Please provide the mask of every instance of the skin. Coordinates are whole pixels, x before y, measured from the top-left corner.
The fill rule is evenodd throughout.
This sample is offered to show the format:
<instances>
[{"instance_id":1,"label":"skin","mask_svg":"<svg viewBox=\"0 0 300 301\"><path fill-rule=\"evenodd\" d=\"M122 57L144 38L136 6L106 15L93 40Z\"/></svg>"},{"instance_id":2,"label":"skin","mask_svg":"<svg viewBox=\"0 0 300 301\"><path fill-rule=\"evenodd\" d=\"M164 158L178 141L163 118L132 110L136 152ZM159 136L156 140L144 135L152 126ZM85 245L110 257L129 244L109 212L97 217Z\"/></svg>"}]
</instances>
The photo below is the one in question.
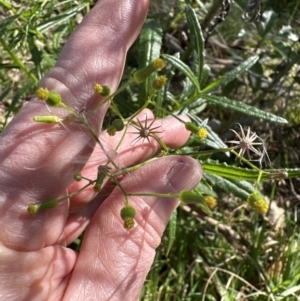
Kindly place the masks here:
<instances>
[{"instance_id":1,"label":"skin","mask_svg":"<svg viewBox=\"0 0 300 301\"><path fill-rule=\"evenodd\" d=\"M79 188L82 183L73 181L73 174L79 171L91 178L95 177L98 165L106 163L105 155L81 126L71 123L66 125L37 123L32 121L33 116L50 114L44 103L35 98L26 105L1 134L0 153L1 162L0 167L0 300L7 300L138 300L144 282L152 263L163 232L172 213L178 205L178 200L155 197L130 197L129 202L136 210L135 227L129 231L123 228L120 211L124 204L124 197L118 188L108 183L97 197L90 188L74 198L61 203L54 209L41 211L34 215L28 215L27 206L40 202L50 197L61 197ZM79 111L84 112L102 100L93 91L93 86L96 82L108 85L112 91L116 90L122 74L127 51L137 37L147 14L148 0L102 0L94 8L84 19L64 48L56 65L41 82L40 86L59 92L66 104ZM137 170L124 175L120 181L127 192L174 193L193 188L201 179L202 170L198 163L191 158L176 156L168 156L152 162ZM159 145L154 139L139 141L135 146L130 145L137 134L127 134L122 146L113 159L120 167L131 166L150 158L159 151ZM159 126L160 136L167 145L173 148L182 146L190 135L181 123L172 118L155 121L153 127ZM107 108L104 104L88 121L108 149L113 150L121 136L110 137L100 131ZM70 243L84 231L86 229L80 254L66 247ZM154 115L147 109L138 116L140 121L151 120ZM66 111L51 107L51 115L66 117ZM130 132L137 131L133 127Z\"/></svg>"}]
</instances>

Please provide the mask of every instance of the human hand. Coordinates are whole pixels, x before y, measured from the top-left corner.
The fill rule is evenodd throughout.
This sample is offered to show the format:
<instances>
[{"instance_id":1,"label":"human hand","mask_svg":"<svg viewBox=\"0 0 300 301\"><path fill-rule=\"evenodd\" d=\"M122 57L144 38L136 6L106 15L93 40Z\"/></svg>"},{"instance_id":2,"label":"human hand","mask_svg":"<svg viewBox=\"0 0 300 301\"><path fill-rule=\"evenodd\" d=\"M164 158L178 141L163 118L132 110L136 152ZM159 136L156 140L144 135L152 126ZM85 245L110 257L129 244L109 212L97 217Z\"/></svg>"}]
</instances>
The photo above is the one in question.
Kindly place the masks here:
<instances>
[{"instance_id":1,"label":"human hand","mask_svg":"<svg viewBox=\"0 0 300 301\"><path fill-rule=\"evenodd\" d=\"M106 162L106 158L88 134L78 125L50 125L32 122L33 116L49 114L45 104L38 100L33 100L27 104L2 133L0 146L1 170L0 183L1 187L0 210L1 215L0 254L0 300L137 300L146 276L153 262L155 251L171 214L178 204L178 200L155 197L130 197L130 205L136 208L136 226L129 230L124 229L119 210L124 206L124 196L118 188L106 187L103 192L94 198L93 190L87 190L68 201L63 202L53 209L41 211L34 215L28 215L27 205L40 202L50 197L61 197L77 189L80 183L72 183L74 173L80 171L88 177L95 177L96 167ZM116 90L122 74L126 53L141 29L147 12L148 0L101 0L89 13L69 40L53 70L48 73L40 85L60 93L65 103L78 110L93 108L100 98L93 93L93 85L98 82L108 85L112 91ZM126 191L156 193L178 193L184 189L190 189L200 181L202 171L197 162L187 157L168 156L154 161L133 172L124 176L121 182ZM134 147L130 145L135 136L128 134L114 161L120 166L130 166L146 160L159 151L159 144L152 138L149 143L138 142ZM172 118L155 122L164 130L162 139L167 145L174 148L182 145L189 135L182 124ZM105 145L114 148L120 136L110 137L100 131L107 106L103 106L89 120L90 125L98 133ZM65 246L79 236L87 226L80 254ZM64 116L65 111L51 107L52 115ZM153 118L149 109L146 113L148 119ZM143 111L139 119L146 119Z\"/></svg>"}]
</instances>

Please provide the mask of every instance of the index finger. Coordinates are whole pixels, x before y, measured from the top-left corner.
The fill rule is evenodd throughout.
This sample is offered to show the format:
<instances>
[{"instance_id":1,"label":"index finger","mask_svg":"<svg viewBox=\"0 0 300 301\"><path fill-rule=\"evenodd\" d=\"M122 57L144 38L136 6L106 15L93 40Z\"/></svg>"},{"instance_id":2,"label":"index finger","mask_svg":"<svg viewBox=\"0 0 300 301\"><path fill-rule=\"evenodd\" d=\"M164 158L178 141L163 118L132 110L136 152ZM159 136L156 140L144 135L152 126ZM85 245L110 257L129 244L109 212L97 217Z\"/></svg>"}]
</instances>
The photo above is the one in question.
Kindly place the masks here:
<instances>
[{"instance_id":1,"label":"index finger","mask_svg":"<svg viewBox=\"0 0 300 301\"><path fill-rule=\"evenodd\" d=\"M0 154L1 161L0 170L0 211L2 215L0 221L1 228L0 241L8 247L19 250L35 250L55 243L63 231L68 212L68 202L63 202L53 209L39 212L34 216L30 216L26 210L29 204L40 202L50 197L58 198L66 194L66 189L72 182L74 173L82 168L85 163L82 158L88 159L93 149L95 141L79 125L69 125L67 129L59 124L55 125L39 124L33 122L32 118L37 115L49 114L45 105L39 101L32 101L18 114L1 135ZM147 12L148 0L122 0L116 1L104 0L98 2L91 12L87 15L69 40L61 54L57 64L45 77L40 85L60 93L64 102L73 107L81 108L86 105L91 106L100 99L93 93L93 83L98 82L109 85L112 90L116 89L122 75L126 52L140 31ZM91 124L97 134L100 128L105 111L103 107L91 120ZM54 115L64 114L62 110L54 108ZM74 160L77 156L81 158L80 162Z\"/></svg>"}]
</instances>

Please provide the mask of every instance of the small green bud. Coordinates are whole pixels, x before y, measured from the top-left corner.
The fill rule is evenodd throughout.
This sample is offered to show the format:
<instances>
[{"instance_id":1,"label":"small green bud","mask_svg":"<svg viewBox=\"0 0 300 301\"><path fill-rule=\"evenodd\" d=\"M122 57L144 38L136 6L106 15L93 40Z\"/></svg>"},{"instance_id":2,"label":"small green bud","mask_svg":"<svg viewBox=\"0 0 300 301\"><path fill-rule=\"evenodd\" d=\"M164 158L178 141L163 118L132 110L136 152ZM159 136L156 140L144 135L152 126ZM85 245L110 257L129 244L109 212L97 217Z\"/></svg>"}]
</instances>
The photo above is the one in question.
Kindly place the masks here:
<instances>
[{"instance_id":1,"label":"small green bud","mask_svg":"<svg viewBox=\"0 0 300 301\"><path fill-rule=\"evenodd\" d=\"M29 205L27 209L28 213L32 214L33 215L37 213L38 211L48 209L52 209L56 207L58 203L57 199L55 198L50 198L41 203Z\"/></svg>"},{"instance_id":2,"label":"small green bud","mask_svg":"<svg viewBox=\"0 0 300 301\"><path fill-rule=\"evenodd\" d=\"M134 207L127 205L121 209L120 214L121 217L124 222L124 227L125 229L129 229L133 227L134 225L134 219L136 212Z\"/></svg>"},{"instance_id":3,"label":"small green bud","mask_svg":"<svg viewBox=\"0 0 300 301\"><path fill-rule=\"evenodd\" d=\"M165 86L167 80L166 76L162 75L161 75L157 77L156 78L152 83L152 88L155 90L159 90L164 86Z\"/></svg>"},{"instance_id":4,"label":"small green bud","mask_svg":"<svg viewBox=\"0 0 300 301\"><path fill-rule=\"evenodd\" d=\"M82 180L82 176L80 172L76 172L73 177L75 181L79 182L80 181Z\"/></svg>"},{"instance_id":5,"label":"small green bud","mask_svg":"<svg viewBox=\"0 0 300 301\"><path fill-rule=\"evenodd\" d=\"M123 207L120 212L120 214L121 218L125 221L126 218L130 218L132 219L134 218L136 213L135 208L129 205L128 205L124 207Z\"/></svg>"},{"instance_id":6,"label":"small green bud","mask_svg":"<svg viewBox=\"0 0 300 301\"><path fill-rule=\"evenodd\" d=\"M256 191L249 195L247 200L249 205L254 209L260 214L266 214L268 211L269 207L269 203L265 200L263 195L258 191Z\"/></svg>"},{"instance_id":7,"label":"small green bud","mask_svg":"<svg viewBox=\"0 0 300 301\"><path fill-rule=\"evenodd\" d=\"M118 131L122 131L124 128L124 122L120 119L115 119L112 123L111 125Z\"/></svg>"},{"instance_id":8,"label":"small green bud","mask_svg":"<svg viewBox=\"0 0 300 301\"><path fill-rule=\"evenodd\" d=\"M51 115L49 116L36 116L32 119L36 122L51 123L57 123L62 121L64 120L56 116L51 116Z\"/></svg>"},{"instance_id":9,"label":"small green bud","mask_svg":"<svg viewBox=\"0 0 300 301\"><path fill-rule=\"evenodd\" d=\"M101 190L101 184L97 183L96 183L93 188L93 190L97 193L99 193Z\"/></svg>"},{"instance_id":10,"label":"small green bud","mask_svg":"<svg viewBox=\"0 0 300 301\"><path fill-rule=\"evenodd\" d=\"M61 95L59 93L52 91L50 91L50 92L47 99L46 98L46 102L49 106L53 106L53 107L61 105L62 103Z\"/></svg>"},{"instance_id":11,"label":"small green bud","mask_svg":"<svg viewBox=\"0 0 300 301\"><path fill-rule=\"evenodd\" d=\"M199 130L198 125L197 127L194 123L190 122L186 122L185 124L185 128L193 133L197 135L197 134Z\"/></svg>"},{"instance_id":12,"label":"small green bud","mask_svg":"<svg viewBox=\"0 0 300 301\"><path fill-rule=\"evenodd\" d=\"M133 77L136 83L140 83L144 81L153 73L158 70L162 70L160 69L164 68L165 64L163 60L159 58L157 58L147 66L139 70L134 73Z\"/></svg>"},{"instance_id":13,"label":"small green bud","mask_svg":"<svg viewBox=\"0 0 300 301\"><path fill-rule=\"evenodd\" d=\"M193 203L197 204L205 202L204 201L204 197L200 195L194 193L190 191L183 190L179 195L179 198L182 204L188 204Z\"/></svg>"}]
</instances>

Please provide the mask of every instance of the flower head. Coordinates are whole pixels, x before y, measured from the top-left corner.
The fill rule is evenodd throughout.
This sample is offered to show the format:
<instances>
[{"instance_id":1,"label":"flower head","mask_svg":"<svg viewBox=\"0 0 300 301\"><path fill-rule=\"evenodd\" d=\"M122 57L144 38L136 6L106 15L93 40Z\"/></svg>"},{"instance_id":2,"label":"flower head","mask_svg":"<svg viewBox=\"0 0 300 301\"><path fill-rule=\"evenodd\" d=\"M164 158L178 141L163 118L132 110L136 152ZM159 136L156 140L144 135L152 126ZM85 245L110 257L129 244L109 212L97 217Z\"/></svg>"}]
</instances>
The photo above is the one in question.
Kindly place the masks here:
<instances>
[{"instance_id":1,"label":"flower head","mask_svg":"<svg viewBox=\"0 0 300 301\"><path fill-rule=\"evenodd\" d=\"M246 133L240 124L238 124L241 130L240 134L238 133L234 130L230 129L231 131L235 133L238 140L233 140L227 142L234 144L237 144L231 148L233 149L240 148L239 154L238 154L240 158L244 156L245 153L247 153L248 158L251 159L250 152L251 151L260 157L264 155L260 150L255 148L254 146L264 145L263 144L263 143L259 136L255 133L250 131L250 127L247 127L246 132ZM254 141L258 140L261 142L256 142Z\"/></svg>"}]
</instances>

